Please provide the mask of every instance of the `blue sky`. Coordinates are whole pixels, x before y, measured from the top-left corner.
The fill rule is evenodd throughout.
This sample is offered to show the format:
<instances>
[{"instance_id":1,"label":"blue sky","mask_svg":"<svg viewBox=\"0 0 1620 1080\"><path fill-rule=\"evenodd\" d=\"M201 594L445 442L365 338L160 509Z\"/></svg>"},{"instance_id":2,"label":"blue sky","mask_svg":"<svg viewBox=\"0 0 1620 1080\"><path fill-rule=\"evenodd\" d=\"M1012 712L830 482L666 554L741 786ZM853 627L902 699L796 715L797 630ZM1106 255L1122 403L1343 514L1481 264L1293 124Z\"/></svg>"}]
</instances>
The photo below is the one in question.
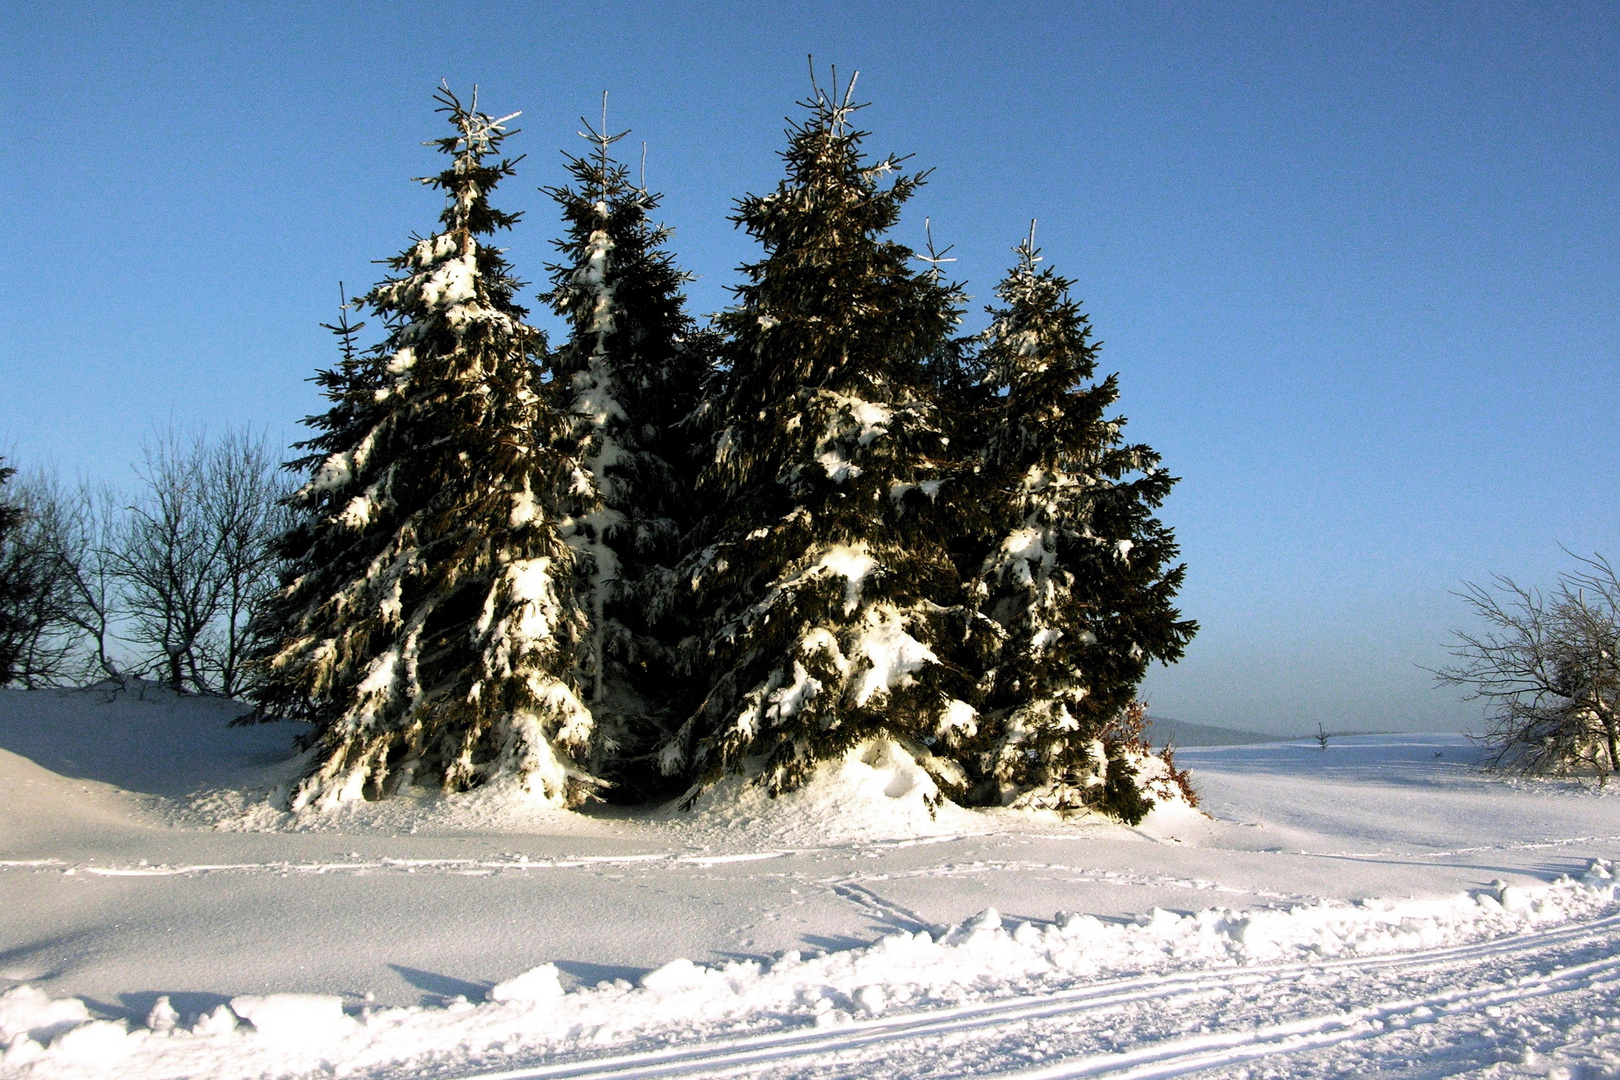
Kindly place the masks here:
<instances>
[{"instance_id":1,"label":"blue sky","mask_svg":"<svg viewBox=\"0 0 1620 1080\"><path fill-rule=\"evenodd\" d=\"M0 269L9 315L0 339L0 443L17 462L122 482L152 425L253 424L285 442L320 403L306 377L328 362L338 280L364 289L411 232L431 229L438 205L412 178L434 169L432 87L480 88L489 111L524 110L512 148L529 155L496 202L528 214L509 247L525 278L541 283L557 218L537 187L563 180L561 151L608 90L612 123L648 143L648 183L661 191L697 313L724 306L736 266L757 254L726 218L734 198L775 184L784 118L808 89L805 54L859 76L870 147L936 170L897 235L919 246L926 215L980 308L1033 216L1046 257L1077 284L1120 382L1129 435L1156 446L1182 481L1166 508L1190 567L1183 608L1205 628L1182 664L1149 677L1153 711L1191 721L1288 731L1460 726L1479 714L1422 672L1466 615L1451 590L1496 572L1543 584L1569 561L1559 548L1620 556L1620 242L1620 9L1611 4L584 4L0 4L5 112L3 226L12 246Z\"/></svg>"}]
</instances>

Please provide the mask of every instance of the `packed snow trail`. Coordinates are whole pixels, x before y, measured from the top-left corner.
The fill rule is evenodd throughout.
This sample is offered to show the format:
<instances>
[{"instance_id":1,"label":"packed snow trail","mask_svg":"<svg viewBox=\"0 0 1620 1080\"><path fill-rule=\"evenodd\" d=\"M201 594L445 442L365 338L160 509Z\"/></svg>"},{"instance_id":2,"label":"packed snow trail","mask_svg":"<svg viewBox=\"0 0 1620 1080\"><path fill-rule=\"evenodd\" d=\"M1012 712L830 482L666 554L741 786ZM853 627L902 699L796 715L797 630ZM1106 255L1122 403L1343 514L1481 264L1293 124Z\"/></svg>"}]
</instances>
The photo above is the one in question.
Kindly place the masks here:
<instances>
[{"instance_id":1,"label":"packed snow trail","mask_svg":"<svg viewBox=\"0 0 1620 1080\"><path fill-rule=\"evenodd\" d=\"M83 1004L22 987L0 996L0 1077L74 1079L113 1070L132 1080L302 1076L327 1072L383 1080L417 1077L523 1080L633 1080L726 1076L815 1080L894 1080L1002 1075L1027 1080L1233 1073L1249 1062L1293 1076L1339 1075L1352 1057L1371 1072L1415 1054L1436 1075L1456 1075L1513 1057L1521 1066L1544 1055L1620 1070L1620 903L1612 863L1596 859L1584 875L1533 887L1504 885L1448 898L1145 915L1126 925L1078 915L1008 928L993 910L939 933L899 931L864 949L708 967L677 959L640 979L565 992L551 963L491 988L487 1002L346 1012L338 997L299 994L241 997L184 1027L164 1001L142 1027L91 1018Z\"/></svg>"},{"instance_id":2,"label":"packed snow trail","mask_svg":"<svg viewBox=\"0 0 1620 1080\"><path fill-rule=\"evenodd\" d=\"M1620 1021L1620 914L1477 945L1385 957L1111 980L1076 990L855 1023L833 1032L792 1033L668 1051L623 1055L579 1062L461 1074L486 1080L644 1080L657 1078L743 1076L842 1078L1003 1076L1010 1080L1067 1080L1080 1077L1165 1078L1313 1051L1348 1042L1391 1042L1428 1026L1452 1036L1479 1017L1560 997L1562 1014L1589 1018L1604 1011ZM1131 1048L1098 1052L1123 1025L1130 1033ZM1052 1064L1006 1071L1006 1060L1045 1056ZM1289 1064L1291 1075L1316 1075L1312 1061ZM1312 1009L1312 998L1336 998L1336 1009ZM1328 1076L1346 1072L1342 1056L1327 1064ZM1202 1030L1196 1035L1173 1037L1195 1025ZM1388 1056L1369 1046L1360 1056ZM1291 1019L1267 1023L1264 1018L1280 1014Z\"/></svg>"}]
</instances>

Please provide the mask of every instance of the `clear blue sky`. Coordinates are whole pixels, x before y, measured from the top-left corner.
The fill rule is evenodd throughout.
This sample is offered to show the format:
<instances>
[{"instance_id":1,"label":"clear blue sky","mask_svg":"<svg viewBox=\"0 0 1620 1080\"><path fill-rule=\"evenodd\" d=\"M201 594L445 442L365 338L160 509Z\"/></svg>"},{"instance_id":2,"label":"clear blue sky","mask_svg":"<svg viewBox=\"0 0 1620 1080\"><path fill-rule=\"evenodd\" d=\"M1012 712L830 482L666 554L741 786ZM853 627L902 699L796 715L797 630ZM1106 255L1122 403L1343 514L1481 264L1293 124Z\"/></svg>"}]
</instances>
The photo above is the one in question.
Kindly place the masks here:
<instances>
[{"instance_id":1,"label":"clear blue sky","mask_svg":"<svg viewBox=\"0 0 1620 1080\"><path fill-rule=\"evenodd\" d=\"M497 202L529 215L509 244L520 273L540 283L557 219L537 187L563 179L560 151L608 89L612 122L642 141L700 314L725 305L735 266L757 254L726 219L732 199L776 182L784 119L808 88L805 54L860 74L872 152L901 151L936 171L898 235L919 245L926 215L980 305L1034 216L1047 258L1078 285L1121 386L1129 434L1156 446L1182 481L1166 508L1190 567L1183 608L1205 627L1183 664L1148 681L1154 712L1190 721L1283 730L1458 726L1478 714L1422 672L1464 613L1449 590L1496 572L1545 583L1567 560L1558 547L1620 555L1620 8L1612 4L632 4L604 3L36 4L0 2L5 104L0 439L18 463L122 481L152 424L255 424L284 441L319 403L306 376L333 359L327 334L340 280L363 289L412 232L431 229L438 206L411 178L436 168L431 90L442 77L463 91L477 81L489 111L524 110L512 147L530 155Z\"/></svg>"}]
</instances>

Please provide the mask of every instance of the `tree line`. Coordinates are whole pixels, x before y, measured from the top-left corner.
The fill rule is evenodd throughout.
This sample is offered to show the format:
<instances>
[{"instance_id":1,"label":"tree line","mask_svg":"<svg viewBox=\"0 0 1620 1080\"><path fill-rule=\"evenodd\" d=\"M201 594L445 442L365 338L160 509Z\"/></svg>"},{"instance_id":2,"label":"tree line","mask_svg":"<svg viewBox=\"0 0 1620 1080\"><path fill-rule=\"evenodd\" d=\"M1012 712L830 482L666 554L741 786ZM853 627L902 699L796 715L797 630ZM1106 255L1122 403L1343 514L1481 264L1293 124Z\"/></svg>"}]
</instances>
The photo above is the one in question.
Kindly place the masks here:
<instances>
[{"instance_id":1,"label":"tree line","mask_svg":"<svg viewBox=\"0 0 1620 1080\"><path fill-rule=\"evenodd\" d=\"M170 429L148 439L131 489L85 483L71 486L44 472L18 478L12 468L0 467L0 682L34 688L142 678L159 681L178 691L240 697L252 693L258 676L248 660L254 641L254 619L276 587L276 540L290 522L284 502L293 489L265 438L237 429L212 440L202 433L187 438Z\"/></svg>"},{"instance_id":2,"label":"tree line","mask_svg":"<svg viewBox=\"0 0 1620 1080\"><path fill-rule=\"evenodd\" d=\"M425 181L446 196L438 228L389 260L390 274L333 322L339 360L315 376L329 402L288 468L300 483L282 498L268 480L249 586L208 583L198 609L147 605L123 618L148 667L176 686L248 695L265 716L308 720L315 764L291 798L294 809L384 796L406 783L456 790L505 783L563 807L594 797L638 801L697 791L739 773L777 793L803 785L822 762L879 742L916 760L947 797L964 804L1101 810L1134 822L1150 804L1134 776L1141 715L1131 707L1149 662L1178 660L1197 627L1173 606L1184 575L1173 533L1154 514L1175 483L1151 447L1125 442L1115 376L1100 377L1088 317L1029 237L1018 244L983 333L962 334L965 291L944 276L945 252L914 252L890 234L927 175L864 153L851 90L816 86L787 132L783 178L772 191L739 199L733 220L760 244L728 309L706 326L686 313L682 272L654 215L660 199L612 155L620 135L588 127L591 152L568 160L572 182L549 190L566 224L541 300L568 323L555 345L527 321L521 282L492 237L520 223L489 200L518 164L502 154L511 123L440 89L445 169ZM158 486L101 549L207 560L240 511L215 508L187 482ZM164 562L114 555L105 573L132 597L184 593ZM200 541L173 522L192 506L210 525ZM198 448L197 490L226 466ZM184 456L155 453L142 477L163 475ZM354 310L375 321L380 337L364 346ZM114 528L86 510L74 529Z\"/></svg>"}]
</instances>

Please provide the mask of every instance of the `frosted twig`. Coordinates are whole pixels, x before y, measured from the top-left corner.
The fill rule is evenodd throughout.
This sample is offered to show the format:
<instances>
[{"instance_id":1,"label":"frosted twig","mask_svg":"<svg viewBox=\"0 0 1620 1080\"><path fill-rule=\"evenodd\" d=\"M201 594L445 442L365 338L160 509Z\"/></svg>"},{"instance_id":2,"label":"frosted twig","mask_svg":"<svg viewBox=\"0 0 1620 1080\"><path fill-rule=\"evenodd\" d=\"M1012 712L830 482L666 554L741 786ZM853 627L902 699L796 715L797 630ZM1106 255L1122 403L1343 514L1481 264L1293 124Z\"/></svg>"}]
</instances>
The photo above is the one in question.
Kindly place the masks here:
<instances>
[{"instance_id":1,"label":"frosted twig","mask_svg":"<svg viewBox=\"0 0 1620 1080\"><path fill-rule=\"evenodd\" d=\"M631 128L613 135L608 134L607 121L607 107L608 91L604 90L602 97L602 110L600 127L593 126L585 117L580 118L585 130L576 133L580 136L597 145L597 154L601 173L602 199L605 203L609 193L608 187L610 166L609 147L629 133Z\"/></svg>"},{"instance_id":2,"label":"frosted twig","mask_svg":"<svg viewBox=\"0 0 1620 1080\"><path fill-rule=\"evenodd\" d=\"M939 264L958 261L953 257L947 258L948 252L953 249L955 245L951 245L942 251L936 250L931 233L931 218L925 217L925 231L928 256L913 256L930 265L929 273L936 284L943 275Z\"/></svg>"},{"instance_id":3,"label":"frosted twig","mask_svg":"<svg viewBox=\"0 0 1620 1080\"><path fill-rule=\"evenodd\" d=\"M1028 236L1024 243L1014 250L1022 257L1025 266L1032 268L1037 263L1044 260L1038 255L1038 250L1035 246L1036 219L1032 218Z\"/></svg>"}]
</instances>

